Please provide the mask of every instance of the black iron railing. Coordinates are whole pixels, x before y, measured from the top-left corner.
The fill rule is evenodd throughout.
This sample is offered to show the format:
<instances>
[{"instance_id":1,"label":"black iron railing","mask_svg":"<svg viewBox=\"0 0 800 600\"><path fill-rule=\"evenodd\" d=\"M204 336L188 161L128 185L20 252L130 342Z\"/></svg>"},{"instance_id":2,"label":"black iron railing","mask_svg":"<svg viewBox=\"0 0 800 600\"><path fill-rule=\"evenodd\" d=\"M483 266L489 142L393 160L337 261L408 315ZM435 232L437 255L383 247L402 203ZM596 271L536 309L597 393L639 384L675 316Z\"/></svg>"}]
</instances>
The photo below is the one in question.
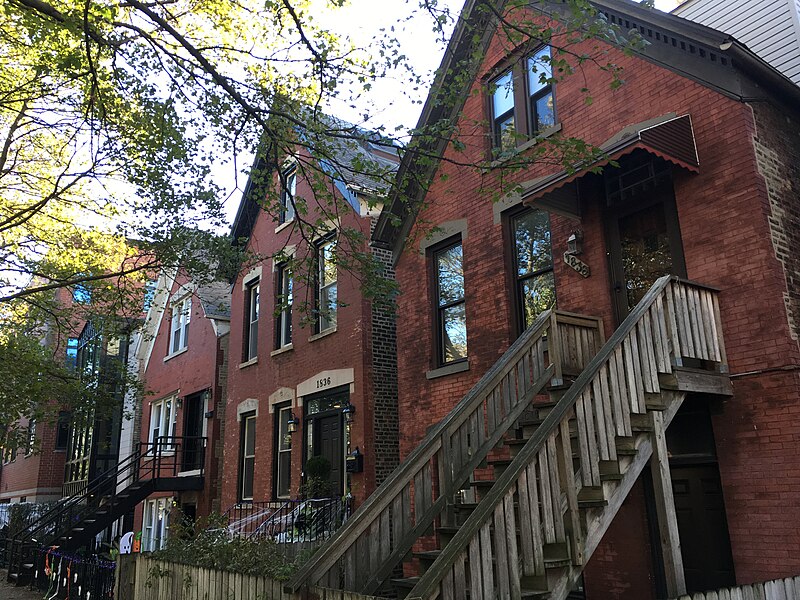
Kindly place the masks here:
<instances>
[{"instance_id":1,"label":"black iron railing","mask_svg":"<svg viewBox=\"0 0 800 600\"><path fill-rule=\"evenodd\" d=\"M320 542L329 538L350 516L351 506L350 498L332 498L246 503L234 505L225 512L228 519L227 534L232 537L238 536L253 539L269 539L279 544L309 543Z\"/></svg>"},{"instance_id":2,"label":"black iron railing","mask_svg":"<svg viewBox=\"0 0 800 600\"><path fill-rule=\"evenodd\" d=\"M23 563L30 563L39 549L49 547L66 535L78 529L79 524L91 518L96 519L100 511L107 515L112 515L129 502L132 487L163 478L173 478L183 471L184 454L187 447L191 447L192 463L200 465L199 474L203 474L206 438L163 436L152 442L139 443L135 452L118 463L115 467L100 474L79 494L65 498L22 530L7 538L5 545L8 566L20 568Z\"/></svg>"}]
</instances>

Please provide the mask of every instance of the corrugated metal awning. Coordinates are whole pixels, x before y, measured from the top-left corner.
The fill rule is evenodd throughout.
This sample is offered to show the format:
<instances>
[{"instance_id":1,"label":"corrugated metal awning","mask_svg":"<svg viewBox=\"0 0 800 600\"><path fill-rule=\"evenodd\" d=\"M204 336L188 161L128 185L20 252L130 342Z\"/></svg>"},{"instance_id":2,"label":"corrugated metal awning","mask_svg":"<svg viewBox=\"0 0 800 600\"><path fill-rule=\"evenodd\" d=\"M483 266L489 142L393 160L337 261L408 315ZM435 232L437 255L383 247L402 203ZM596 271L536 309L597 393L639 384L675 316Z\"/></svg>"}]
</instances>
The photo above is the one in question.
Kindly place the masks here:
<instances>
[{"instance_id":1,"label":"corrugated metal awning","mask_svg":"<svg viewBox=\"0 0 800 600\"><path fill-rule=\"evenodd\" d=\"M523 185L522 197L525 204L534 204L560 212L571 213L577 215L578 203L578 193L577 180L587 174L590 169L603 166L635 151L640 149L682 168L695 173L699 172L699 163L690 115L679 116L667 115L657 119L626 127L599 147L603 154L598 159L578 164L572 169L539 178Z\"/></svg>"}]
</instances>

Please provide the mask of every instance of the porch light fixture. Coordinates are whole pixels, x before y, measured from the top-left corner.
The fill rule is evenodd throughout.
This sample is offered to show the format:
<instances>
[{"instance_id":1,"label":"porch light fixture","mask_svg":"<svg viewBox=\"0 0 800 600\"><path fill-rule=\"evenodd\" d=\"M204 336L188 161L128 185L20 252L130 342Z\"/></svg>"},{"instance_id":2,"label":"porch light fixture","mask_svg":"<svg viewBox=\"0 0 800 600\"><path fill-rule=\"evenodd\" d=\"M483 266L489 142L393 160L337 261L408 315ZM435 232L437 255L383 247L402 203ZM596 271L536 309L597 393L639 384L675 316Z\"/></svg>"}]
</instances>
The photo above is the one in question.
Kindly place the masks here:
<instances>
[{"instance_id":1,"label":"porch light fixture","mask_svg":"<svg viewBox=\"0 0 800 600\"><path fill-rule=\"evenodd\" d=\"M291 413L290 417L287 421L287 432L291 434L296 433L299 422L298 418L296 417L294 413Z\"/></svg>"},{"instance_id":2,"label":"porch light fixture","mask_svg":"<svg viewBox=\"0 0 800 600\"><path fill-rule=\"evenodd\" d=\"M343 407L342 412L344 416L346 423L351 424L354 420L355 408L352 404L348 403Z\"/></svg>"},{"instance_id":3,"label":"porch light fixture","mask_svg":"<svg viewBox=\"0 0 800 600\"><path fill-rule=\"evenodd\" d=\"M575 231L568 237L567 242L567 254L573 255L577 255L582 253L583 232L579 231Z\"/></svg>"}]
</instances>

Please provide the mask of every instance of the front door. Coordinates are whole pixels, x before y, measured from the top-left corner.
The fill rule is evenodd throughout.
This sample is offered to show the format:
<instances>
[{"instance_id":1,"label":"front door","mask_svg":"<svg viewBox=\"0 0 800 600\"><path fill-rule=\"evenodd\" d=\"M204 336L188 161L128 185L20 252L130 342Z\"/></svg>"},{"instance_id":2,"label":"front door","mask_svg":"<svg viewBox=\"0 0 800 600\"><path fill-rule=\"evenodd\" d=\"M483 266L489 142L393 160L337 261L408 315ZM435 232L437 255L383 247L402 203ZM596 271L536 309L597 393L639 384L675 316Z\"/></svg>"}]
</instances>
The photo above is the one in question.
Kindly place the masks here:
<instances>
[{"instance_id":1,"label":"front door","mask_svg":"<svg viewBox=\"0 0 800 600\"><path fill-rule=\"evenodd\" d=\"M184 404L184 422L183 435L185 439L183 441L184 449L182 461L182 471L192 471L202 468L201 462L202 458L202 447L203 421L205 405L203 393L199 393L186 397Z\"/></svg>"},{"instance_id":2,"label":"front door","mask_svg":"<svg viewBox=\"0 0 800 600\"><path fill-rule=\"evenodd\" d=\"M345 449L348 443L348 437L349 426L345 427L345 421L342 409L349 404L349 388L340 388L307 397L304 402L306 415L305 420L306 435L305 442L305 461L312 457L321 456L327 459L330 466L330 482L331 496L341 496L344 492L345 475L344 470L344 459Z\"/></svg>"},{"instance_id":3,"label":"front door","mask_svg":"<svg viewBox=\"0 0 800 600\"><path fill-rule=\"evenodd\" d=\"M637 194L607 210L607 229L613 302L618 323L622 321L658 278L666 274L685 276L685 268L676 207L670 179L645 193Z\"/></svg>"},{"instance_id":4,"label":"front door","mask_svg":"<svg viewBox=\"0 0 800 600\"><path fill-rule=\"evenodd\" d=\"M343 454L342 419L341 413L317 419L315 425L318 436L316 447L319 455L325 457L331 465L330 478L332 495L339 495L343 487L343 466L344 458Z\"/></svg>"}]
</instances>

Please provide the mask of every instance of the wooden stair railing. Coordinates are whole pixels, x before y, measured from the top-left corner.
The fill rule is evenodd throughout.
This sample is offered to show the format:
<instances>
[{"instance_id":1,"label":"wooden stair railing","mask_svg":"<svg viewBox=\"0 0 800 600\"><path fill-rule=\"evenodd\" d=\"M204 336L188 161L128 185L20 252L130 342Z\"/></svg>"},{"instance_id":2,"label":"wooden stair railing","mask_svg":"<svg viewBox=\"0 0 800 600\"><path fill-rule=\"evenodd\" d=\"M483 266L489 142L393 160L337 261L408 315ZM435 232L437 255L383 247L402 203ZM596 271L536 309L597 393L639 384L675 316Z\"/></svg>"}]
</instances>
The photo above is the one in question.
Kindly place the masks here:
<instances>
[{"instance_id":1,"label":"wooden stair railing","mask_svg":"<svg viewBox=\"0 0 800 600\"><path fill-rule=\"evenodd\" d=\"M500 598L565 598L655 447L665 454L663 434L686 393L660 389L659 374L669 374L687 358L718 371L726 369L717 300L713 289L667 276L657 281L539 425L537 429L411 589L407 598L415 600L467 598L472 600ZM629 440L635 458L618 456L618 440ZM560 561L548 561L547 548L570 548ZM604 479L610 465L623 466L628 467L613 475L618 481Z\"/></svg>"},{"instance_id":2,"label":"wooden stair railing","mask_svg":"<svg viewBox=\"0 0 800 600\"><path fill-rule=\"evenodd\" d=\"M454 497L532 402L536 395L561 376L562 365L551 364L550 357L561 354L552 347L557 343L578 344L581 348L573 350L569 366L578 372L602 344L602 326L600 319L547 310L503 355L442 421L435 425L403 462L364 503L347 522L298 572L284 587L293 593L304 586L317 585L372 595L394 573L417 540L430 532L437 518L447 519L447 509L452 506Z\"/></svg>"}]
</instances>

